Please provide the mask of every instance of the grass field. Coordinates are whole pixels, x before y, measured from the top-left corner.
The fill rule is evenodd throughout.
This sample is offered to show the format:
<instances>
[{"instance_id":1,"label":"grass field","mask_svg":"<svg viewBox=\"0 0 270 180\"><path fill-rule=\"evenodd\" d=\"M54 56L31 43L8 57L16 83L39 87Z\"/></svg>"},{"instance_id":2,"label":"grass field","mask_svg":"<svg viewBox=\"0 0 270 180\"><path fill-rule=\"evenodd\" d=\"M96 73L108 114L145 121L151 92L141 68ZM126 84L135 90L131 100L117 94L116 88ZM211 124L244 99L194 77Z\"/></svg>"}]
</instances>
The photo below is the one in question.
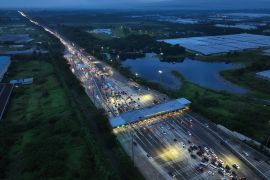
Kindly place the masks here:
<instances>
[{"instance_id":1,"label":"grass field","mask_svg":"<svg viewBox=\"0 0 270 180\"><path fill-rule=\"evenodd\" d=\"M242 133L246 135L256 139L263 143L265 143L267 139L270 135L269 130L270 107L254 100L254 96L257 96L258 93L250 93L246 95L242 96L230 94L225 92L218 92L211 90L206 89L192 83L184 81L182 87L179 91L169 93L169 95L175 98L180 97L186 97L192 101L192 108L196 111L200 113L211 120L216 123L221 124L231 129ZM172 73L177 77L183 79L180 74L176 74L176 72Z\"/></svg>"}]
</instances>

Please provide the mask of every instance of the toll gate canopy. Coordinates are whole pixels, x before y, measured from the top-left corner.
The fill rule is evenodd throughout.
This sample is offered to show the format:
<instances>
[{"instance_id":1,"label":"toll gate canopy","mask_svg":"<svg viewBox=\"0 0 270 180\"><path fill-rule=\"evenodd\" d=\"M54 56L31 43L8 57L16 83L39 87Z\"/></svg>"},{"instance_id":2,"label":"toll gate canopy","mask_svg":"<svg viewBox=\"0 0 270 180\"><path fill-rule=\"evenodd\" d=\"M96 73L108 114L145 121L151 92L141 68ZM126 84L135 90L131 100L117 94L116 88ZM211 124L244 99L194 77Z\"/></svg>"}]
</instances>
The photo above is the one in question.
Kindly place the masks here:
<instances>
[{"instance_id":1,"label":"toll gate canopy","mask_svg":"<svg viewBox=\"0 0 270 180\"><path fill-rule=\"evenodd\" d=\"M184 98L180 98L178 99L177 99L169 101L156 105L137 110L127 112L123 113L116 117L110 118L109 121L112 128L114 128L121 127L121 126L129 124L159 115L183 109L190 105L191 103L190 101Z\"/></svg>"}]
</instances>

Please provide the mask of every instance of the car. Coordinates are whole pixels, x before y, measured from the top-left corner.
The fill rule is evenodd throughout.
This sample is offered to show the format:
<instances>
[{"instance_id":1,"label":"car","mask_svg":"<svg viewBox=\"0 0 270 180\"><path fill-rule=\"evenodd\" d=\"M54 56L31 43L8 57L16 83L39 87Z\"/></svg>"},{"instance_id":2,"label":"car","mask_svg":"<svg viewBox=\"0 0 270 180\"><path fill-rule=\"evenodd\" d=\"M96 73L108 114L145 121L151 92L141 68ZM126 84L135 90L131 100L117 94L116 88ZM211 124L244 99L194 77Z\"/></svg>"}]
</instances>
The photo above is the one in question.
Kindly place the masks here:
<instances>
[{"instance_id":1,"label":"car","mask_svg":"<svg viewBox=\"0 0 270 180\"><path fill-rule=\"evenodd\" d=\"M208 174L214 176L214 172L210 171L208 171Z\"/></svg>"},{"instance_id":2,"label":"car","mask_svg":"<svg viewBox=\"0 0 270 180\"><path fill-rule=\"evenodd\" d=\"M165 135L167 134L165 131L161 132Z\"/></svg>"},{"instance_id":3,"label":"car","mask_svg":"<svg viewBox=\"0 0 270 180\"><path fill-rule=\"evenodd\" d=\"M234 177L230 172L227 172L224 174L230 178L233 178Z\"/></svg>"},{"instance_id":4,"label":"car","mask_svg":"<svg viewBox=\"0 0 270 180\"><path fill-rule=\"evenodd\" d=\"M168 172L168 173L173 179L175 176L175 174L171 173L173 172Z\"/></svg>"},{"instance_id":5,"label":"car","mask_svg":"<svg viewBox=\"0 0 270 180\"><path fill-rule=\"evenodd\" d=\"M224 172L223 171L219 169L218 172L220 175L224 176Z\"/></svg>"},{"instance_id":6,"label":"car","mask_svg":"<svg viewBox=\"0 0 270 180\"><path fill-rule=\"evenodd\" d=\"M192 135L190 131L188 131L188 135L191 136Z\"/></svg>"},{"instance_id":7,"label":"car","mask_svg":"<svg viewBox=\"0 0 270 180\"><path fill-rule=\"evenodd\" d=\"M237 169L241 168L236 164L233 164L232 167L236 169Z\"/></svg>"},{"instance_id":8,"label":"car","mask_svg":"<svg viewBox=\"0 0 270 180\"><path fill-rule=\"evenodd\" d=\"M202 173L203 173L204 170L203 167L199 166L195 168L197 169L196 170Z\"/></svg>"},{"instance_id":9,"label":"car","mask_svg":"<svg viewBox=\"0 0 270 180\"><path fill-rule=\"evenodd\" d=\"M209 164L209 167L215 170L218 168L214 165L212 164L211 164Z\"/></svg>"},{"instance_id":10,"label":"car","mask_svg":"<svg viewBox=\"0 0 270 180\"><path fill-rule=\"evenodd\" d=\"M197 155L192 154L190 156L194 159L198 158L195 156Z\"/></svg>"},{"instance_id":11,"label":"car","mask_svg":"<svg viewBox=\"0 0 270 180\"><path fill-rule=\"evenodd\" d=\"M209 165L207 163L201 162L200 161L200 166L203 167L207 167Z\"/></svg>"},{"instance_id":12,"label":"car","mask_svg":"<svg viewBox=\"0 0 270 180\"><path fill-rule=\"evenodd\" d=\"M174 138L174 142L176 142L178 140Z\"/></svg>"},{"instance_id":13,"label":"car","mask_svg":"<svg viewBox=\"0 0 270 180\"><path fill-rule=\"evenodd\" d=\"M199 150L199 152L198 150L196 154L199 156L202 156L203 154L203 152Z\"/></svg>"},{"instance_id":14,"label":"car","mask_svg":"<svg viewBox=\"0 0 270 180\"><path fill-rule=\"evenodd\" d=\"M247 157L250 155L245 151L241 152Z\"/></svg>"},{"instance_id":15,"label":"car","mask_svg":"<svg viewBox=\"0 0 270 180\"><path fill-rule=\"evenodd\" d=\"M230 166L228 165L226 165L225 168L227 170L231 170Z\"/></svg>"},{"instance_id":16,"label":"car","mask_svg":"<svg viewBox=\"0 0 270 180\"><path fill-rule=\"evenodd\" d=\"M219 168L219 170L223 172L224 174L225 172L224 168Z\"/></svg>"},{"instance_id":17,"label":"car","mask_svg":"<svg viewBox=\"0 0 270 180\"><path fill-rule=\"evenodd\" d=\"M204 155L209 158L210 159L211 159L211 155L210 155L207 153Z\"/></svg>"},{"instance_id":18,"label":"car","mask_svg":"<svg viewBox=\"0 0 270 180\"><path fill-rule=\"evenodd\" d=\"M182 147L185 148L185 144L183 143L182 142Z\"/></svg>"},{"instance_id":19,"label":"car","mask_svg":"<svg viewBox=\"0 0 270 180\"><path fill-rule=\"evenodd\" d=\"M238 176L237 175L235 171L233 171L230 173L234 176Z\"/></svg>"},{"instance_id":20,"label":"car","mask_svg":"<svg viewBox=\"0 0 270 180\"><path fill-rule=\"evenodd\" d=\"M225 145L225 141L221 140L220 143L221 145Z\"/></svg>"},{"instance_id":21,"label":"car","mask_svg":"<svg viewBox=\"0 0 270 180\"><path fill-rule=\"evenodd\" d=\"M220 162L216 163L218 164L218 167L223 168L223 166Z\"/></svg>"},{"instance_id":22,"label":"car","mask_svg":"<svg viewBox=\"0 0 270 180\"><path fill-rule=\"evenodd\" d=\"M219 158L218 162L222 167L224 164L224 162L220 159Z\"/></svg>"}]
</instances>

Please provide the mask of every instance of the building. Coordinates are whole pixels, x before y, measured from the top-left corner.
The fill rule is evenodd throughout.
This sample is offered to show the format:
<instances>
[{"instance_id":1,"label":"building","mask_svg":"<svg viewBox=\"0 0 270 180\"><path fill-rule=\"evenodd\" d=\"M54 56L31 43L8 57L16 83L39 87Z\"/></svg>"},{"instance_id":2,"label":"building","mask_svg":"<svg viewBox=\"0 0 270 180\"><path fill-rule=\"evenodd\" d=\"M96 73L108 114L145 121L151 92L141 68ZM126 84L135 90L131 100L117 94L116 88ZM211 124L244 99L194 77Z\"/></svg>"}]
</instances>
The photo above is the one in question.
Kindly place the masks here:
<instances>
[{"instance_id":1,"label":"building","mask_svg":"<svg viewBox=\"0 0 270 180\"><path fill-rule=\"evenodd\" d=\"M197 53L203 55L214 55L227 53L252 49L265 48L270 47L270 36L266 36L254 34L248 34L245 33L241 34L225 35L215 36L193 37L185 38L181 38L171 39L159 40L170 44L175 45L177 44L185 48L189 51Z\"/></svg>"},{"instance_id":2,"label":"building","mask_svg":"<svg viewBox=\"0 0 270 180\"><path fill-rule=\"evenodd\" d=\"M133 111L123 113L116 117L109 119L110 124L112 128L115 128L123 126L129 124L135 123L139 121L144 120L158 116L168 113L177 111L182 110L188 107L191 103L190 101L184 98L180 98L173 100L169 101L156 105Z\"/></svg>"},{"instance_id":3,"label":"building","mask_svg":"<svg viewBox=\"0 0 270 180\"><path fill-rule=\"evenodd\" d=\"M270 49L265 50L263 51L263 55L270 56Z\"/></svg>"},{"instance_id":4,"label":"building","mask_svg":"<svg viewBox=\"0 0 270 180\"><path fill-rule=\"evenodd\" d=\"M257 76L264 79L269 80L270 80L270 70L265 70L267 71L264 71L256 73Z\"/></svg>"},{"instance_id":5,"label":"building","mask_svg":"<svg viewBox=\"0 0 270 180\"><path fill-rule=\"evenodd\" d=\"M0 82L1 82L5 74L6 73L11 62L10 57L8 56L0 56Z\"/></svg>"},{"instance_id":6,"label":"building","mask_svg":"<svg viewBox=\"0 0 270 180\"><path fill-rule=\"evenodd\" d=\"M23 85L32 84L33 82L33 77L29 78L16 80L12 80L11 79L10 84L17 85Z\"/></svg>"},{"instance_id":7,"label":"building","mask_svg":"<svg viewBox=\"0 0 270 180\"><path fill-rule=\"evenodd\" d=\"M29 36L31 35L27 34L4 34L6 35L1 35L0 38L0 43L10 43L15 44L13 43L17 44L24 43L28 43L34 40Z\"/></svg>"}]
</instances>

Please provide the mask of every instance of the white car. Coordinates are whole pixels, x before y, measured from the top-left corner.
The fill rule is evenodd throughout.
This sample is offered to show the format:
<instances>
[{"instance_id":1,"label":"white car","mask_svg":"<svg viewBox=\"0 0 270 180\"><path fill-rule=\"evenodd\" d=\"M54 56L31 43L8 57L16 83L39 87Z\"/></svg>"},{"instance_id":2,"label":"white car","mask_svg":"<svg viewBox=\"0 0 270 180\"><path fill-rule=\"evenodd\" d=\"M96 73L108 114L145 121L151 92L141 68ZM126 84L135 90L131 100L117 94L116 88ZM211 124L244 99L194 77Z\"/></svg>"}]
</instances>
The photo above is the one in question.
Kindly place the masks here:
<instances>
[{"instance_id":1,"label":"white car","mask_svg":"<svg viewBox=\"0 0 270 180\"><path fill-rule=\"evenodd\" d=\"M219 158L218 163L219 163L223 165L224 165L224 162L220 159Z\"/></svg>"},{"instance_id":2,"label":"white car","mask_svg":"<svg viewBox=\"0 0 270 180\"><path fill-rule=\"evenodd\" d=\"M209 151L207 147L204 147L205 152L209 153Z\"/></svg>"},{"instance_id":3,"label":"white car","mask_svg":"<svg viewBox=\"0 0 270 180\"><path fill-rule=\"evenodd\" d=\"M236 168L234 169L239 169L240 168L237 164L233 164L232 167Z\"/></svg>"},{"instance_id":4,"label":"white car","mask_svg":"<svg viewBox=\"0 0 270 180\"><path fill-rule=\"evenodd\" d=\"M182 147L185 148L185 144L183 143L182 142Z\"/></svg>"},{"instance_id":5,"label":"white car","mask_svg":"<svg viewBox=\"0 0 270 180\"><path fill-rule=\"evenodd\" d=\"M243 153L247 158L249 155L247 152L243 151Z\"/></svg>"},{"instance_id":6,"label":"white car","mask_svg":"<svg viewBox=\"0 0 270 180\"><path fill-rule=\"evenodd\" d=\"M208 174L214 176L214 172L210 171L208 171Z\"/></svg>"}]
</instances>

